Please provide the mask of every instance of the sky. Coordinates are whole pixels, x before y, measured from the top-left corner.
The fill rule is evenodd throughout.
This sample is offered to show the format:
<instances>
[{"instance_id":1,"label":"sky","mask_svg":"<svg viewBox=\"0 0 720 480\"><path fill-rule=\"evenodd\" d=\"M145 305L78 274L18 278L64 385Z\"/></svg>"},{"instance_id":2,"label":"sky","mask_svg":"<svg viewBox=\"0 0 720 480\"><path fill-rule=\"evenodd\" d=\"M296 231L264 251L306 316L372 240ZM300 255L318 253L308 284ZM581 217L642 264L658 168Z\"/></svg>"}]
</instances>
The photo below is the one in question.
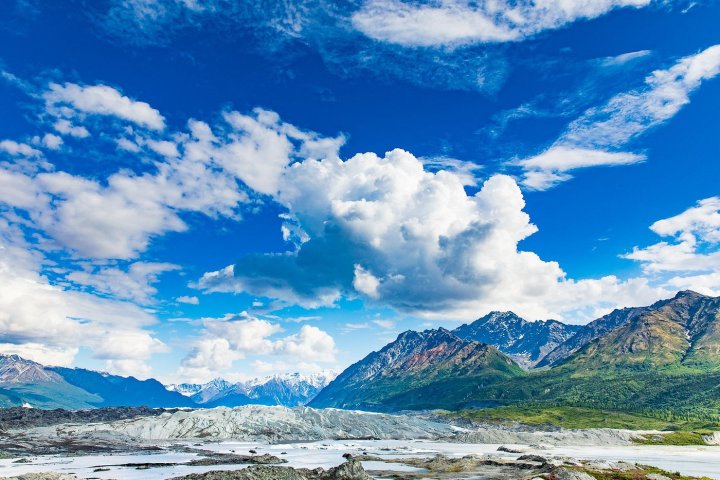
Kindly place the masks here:
<instances>
[{"instance_id":1,"label":"sky","mask_svg":"<svg viewBox=\"0 0 720 480\"><path fill-rule=\"evenodd\" d=\"M48 364L83 367L167 382L203 382L219 376L235 381L282 372L341 370L409 329L451 328L495 310L511 310L529 320L556 319L581 325L618 307L645 305L684 289L720 296L720 79L720 3L714 1L582 0L436 0L123 0L7 0L0 4L0 350Z\"/></svg>"}]
</instances>

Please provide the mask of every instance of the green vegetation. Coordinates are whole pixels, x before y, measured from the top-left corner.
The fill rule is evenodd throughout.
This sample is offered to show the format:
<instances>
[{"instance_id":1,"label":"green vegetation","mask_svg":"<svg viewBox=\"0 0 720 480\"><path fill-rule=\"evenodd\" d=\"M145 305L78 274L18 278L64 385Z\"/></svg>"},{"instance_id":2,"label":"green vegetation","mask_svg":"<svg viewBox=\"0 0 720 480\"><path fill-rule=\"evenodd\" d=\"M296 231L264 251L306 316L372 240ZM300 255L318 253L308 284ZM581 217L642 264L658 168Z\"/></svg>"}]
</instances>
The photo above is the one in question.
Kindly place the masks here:
<instances>
[{"instance_id":1,"label":"green vegetation","mask_svg":"<svg viewBox=\"0 0 720 480\"><path fill-rule=\"evenodd\" d=\"M684 476L677 472L673 473L658 468L642 465L635 469L622 471L601 471L582 469L576 469L592 476L598 480L641 480L647 478L647 475L652 474L662 475L673 480L712 480L707 477L696 477Z\"/></svg>"},{"instance_id":2,"label":"green vegetation","mask_svg":"<svg viewBox=\"0 0 720 480\"><path fill-rule=\"evenodd\" d=\"M438 341L424 349L416 342L408 349L400 339L387 347L393 352L381 363L373 355L358 363L343 379L321 393L312 405L379 410L429 409L468 410L478 419L555 425L573 428L604 427L639 429L673 429L685 431L720 428L720 300L683 291L674 298L636 316L587 344L556 367L523 372L503 354L493 349L465 369L466 360L450 332L437 332ZM438 345L453 345L455 355L438 362ZM375 362L372 377L361 373L367 362ZM396 365L399 357L407 368L387 369L385 365ZM685 443L690 439L676 438Z\"/></svg>"},{"instance_id":3,"label":"green vegetation","mask_svg":"<svg viewBox=\"0 0 720 480\"><path fill-rule=\"evenodd\" d=\"M94 403L103 400L98 396L90 393L64 381L57 382L34 383L15 385L12 389L6 388L0 388L0 407L18 406L26 402L37 408L59 408L74 409L93 408Z\"/></svg>"},{"instance_id":4,"label":"green vegetation","mask_svg":"<svg viewBox=\"0 0 720 480\"><path fill-rule=\"evenodd\" d=\"M713 432L706 430L700 430L698 431L678 431L665 434L653 435L648 436L644 439L635 441L635 443L646 445L673 445L677 446L682 445L707 445L702 436Z\"/></svg>"},{"instance_id":5,"label":"green vegetation","mask_svg":"<svg viewBox=\"0 0 720 480\"><path fill-rule=\"evenodd\" d=\"M456 412L446 412L445 415L481 422L501 424L505 425L515 423L537 426L549 426L576 429L597 428L614 428L636 430L659 430L685 432L695 432L699 435L708 434L712 431L720 429L720 423L716 423L693 420L677 420L671 421L635 413L593 409L584 407L527 405L521 406L517 405L482 409L467 409ZM698 444L694 442L686 442L682 444Z\"/></svg>"}]
</instances>

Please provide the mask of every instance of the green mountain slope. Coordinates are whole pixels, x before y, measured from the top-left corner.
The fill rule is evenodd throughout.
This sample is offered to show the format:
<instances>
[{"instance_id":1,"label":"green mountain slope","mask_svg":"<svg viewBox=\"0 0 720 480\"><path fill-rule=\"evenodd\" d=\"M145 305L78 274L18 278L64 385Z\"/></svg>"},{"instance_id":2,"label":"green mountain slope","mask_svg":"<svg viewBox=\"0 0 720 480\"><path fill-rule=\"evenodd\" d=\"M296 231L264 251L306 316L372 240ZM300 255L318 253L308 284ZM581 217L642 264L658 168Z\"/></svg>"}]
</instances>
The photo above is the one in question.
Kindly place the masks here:
<instances>
[{"instance_id":1,"label":"green mountain slope","mask_svg":"<svg viewBox=\"0 0 720 480\"><path fill-rule=\"evenodd\" d=\"M20 406L26 403L38 408L58 408L75 409L92 408L94 403L100 401L101 398L69 383L58 374L37 363L22 358L16 355L0 355L0 407Z\"/></svg>"},{"instance_id":2,"label":"green mountain slope","mask_svg":"<svg viewBox=\"0 0 720 480\"><path fill-rule=\"evenodd\" d=\"M570 355L553 368L523 372L507 357L492 347L475 342L464 342L447 331L406 332L379 352L375 352L348 369L318 395L312 406L388 410L441 408L452 409L508 405L570 406L641 413L661 418L701 418L720 419L720 298L707 297L693 292L681 292L673 298L641 309L623 311L624 320Z\"/></svg>"},{"instance_id":3,"label":"green mountain slope","mask_svg":"<svg viewBox=\"0 0 720 480\"><path fill-rule=\"evenodd\" d=\"M720 368L720 298L707 297L693 292L680 292L675 298L657 307L647 311L592 342L561 363L560 367L564 370L600 372L609 368L624 370L658 370L685 367L689 368L696 367L706 371Z\"/></svg>"},{"instance_id":4,"label":"green mountain slope","mask_svg":"<svg viewBox=\"0 0 720 480\"><path fill-rule=\"evenodd\" d=\"M421 332L408 331L402 334L393 342L378 352L374 352L350 367L320 392L309 405L315 407L330 407L372 410L391 410L437 408L456 408L476 401L487 386L524 375L523 370L508 357L493 347L478 342L462 340L443 328Z\"/></svg>"}]
</instances>

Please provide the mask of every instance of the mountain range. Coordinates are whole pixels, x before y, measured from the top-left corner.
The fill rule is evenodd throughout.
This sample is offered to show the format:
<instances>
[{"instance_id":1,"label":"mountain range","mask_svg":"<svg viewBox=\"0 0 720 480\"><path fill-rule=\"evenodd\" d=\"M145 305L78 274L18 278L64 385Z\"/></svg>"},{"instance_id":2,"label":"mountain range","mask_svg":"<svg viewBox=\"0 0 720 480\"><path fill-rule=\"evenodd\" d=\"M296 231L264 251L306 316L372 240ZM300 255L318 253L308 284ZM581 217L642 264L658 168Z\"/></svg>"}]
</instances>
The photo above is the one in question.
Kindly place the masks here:
<instances>
[{"instance_id":1,"label":"mountain range","mask_svg":"<svg viewBox=\"0 0 720 480\"><path fill-rule=\"evenodd\" d=\"M377 352L373 352L364 359L348 368L316 396L310 405L371 410L436 408L439 400L447 396L446 388L452 388L454 397L470 402L478 390L490 385L522 375L524 371L513 361L494 347L475 341L465 341L446 329L420 331L409 331L402 333L396 340Z\"/></svg>"},{"instance_id":2,"label":"mountain range","mask_svg":"<svg viewBox=\"0 0 720 480\"><path fill-rule=\"evenodd\" d=\"M195 405L191 400L176 392L169 391L155 379L139 380L133 377L125 377L79 368L47 367L16 355L0 355L0 405L6 407L26 404L40 408L54 408L81 409L108 406L190 407Z\"/></svg>"},{"instance_id":3,"label":"mountain range","mask_svg":"<svg viewBox=\"0 0 720 480\"><path fill-rule=\"evenodd\" d=\"M583 330L583 326L566 324L555 320L543 320L531 322L525 320L512 312L493 312L469 324L463 325L452 331L456 335L463 340L472 340L493 345L525 368L533 367L546 358L547 355Z\"/></svg>"},{"instance_id":4,"label":"mountain range","mask_svg":"<svg viewBox=\"0 0 720 480\"><path fill-rule=\"evenodd\" d=\"M204 384L191 384L167 385L168 390L177 392L188 397L197 404L205 407L224 406L238 406L250 404L294 406L304 405L317 395L327 384L337 376L336 372L328 370L308 374L292 373L269 376L235 384L219 378Z\"/></svg>"},{"instance_id":5,"label":"mountain range","mask_svg":"<svg viewBox=\"0 0 720 480\"><path fill-rule=\"evenodd\" d=\"M85 409L109 406L144 406L160 408L234 406L253 404L295 406L305 404L335 376L333 372L323 372L309 375L289 374L263 378L236 384L218 379L203 385L187 384L165 386L155 379L142 380L79 368L48 367L16 355L0 355L0 407L27 405L39 408Z\"/></svg>"},{"instance_id":6,"label":"mountain range","mask_svg":"<svg viewBox=\"0 0 720 480\"><path fill-rule=\"evenodd\" d=\"M75 368L47 367L14 355L0 355L0 407L27 404L37 407L78 409L105 406L197 407L234 406L249 404L326 407L380 411L445 408L450 410L478 407L530 405L573 406L650 413L655 415L720 419L720 298L685 291L649 306L619 309L580 327L551 320L529 322L510 312L494 312L451 331L446 329L402 332L394 341L351 366L334 378L334 373L278 375L235 384L218 378L205 384L163 385L154 379L142 380Z\"/></svg>"},{"instance_id":7,"label":"mountain range","mask_svg":"<svg viewBox=\"0 0 720 480\"><path fill-rule=\"evenodd\" d=\"M536 325L526 322L510 312L496 312L451 332L443 329L404 333L380 351L372 353L343 372L311 401L310 407L360 408L383 411L424 408L458 408L528 404L569 405L622 410L663 412L668 415L720 416L720 299L684 290L673 298L645 307L617 310L582 327L562 328L550 321ZM485 362L473 362L467 366L459 360L463 357L451 353L466 351L486 351ZM528 366L534 362L539 368L524 371L512 357L519 357ZM449 356L432 354L439 349ZM429 391L436 395L428 399Z\"/></svg>"}]
</instances>

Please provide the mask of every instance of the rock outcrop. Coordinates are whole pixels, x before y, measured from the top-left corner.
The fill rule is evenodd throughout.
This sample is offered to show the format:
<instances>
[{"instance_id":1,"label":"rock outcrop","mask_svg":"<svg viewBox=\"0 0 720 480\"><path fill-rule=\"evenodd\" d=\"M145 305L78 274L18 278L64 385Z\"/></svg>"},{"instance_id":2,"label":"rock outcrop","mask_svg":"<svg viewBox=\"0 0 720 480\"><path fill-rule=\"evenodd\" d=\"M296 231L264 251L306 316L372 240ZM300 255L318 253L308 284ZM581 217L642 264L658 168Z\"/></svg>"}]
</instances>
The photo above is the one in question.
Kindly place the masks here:
<instances>
[{"instance_id":1,"label":"rock outcrop","mask_svg":"<svg viewBox=\"0 0 720 480\"><path fill-rule=\"evenodd\" d=\"M371 480L363 468L361 463L350 458L345 463L327 470L323 469L297 469L288 467L266 466L252 466L238 471L215 471L199 474L192 474L175 478L172 480Z\"/></svg>"}]
</instances>

